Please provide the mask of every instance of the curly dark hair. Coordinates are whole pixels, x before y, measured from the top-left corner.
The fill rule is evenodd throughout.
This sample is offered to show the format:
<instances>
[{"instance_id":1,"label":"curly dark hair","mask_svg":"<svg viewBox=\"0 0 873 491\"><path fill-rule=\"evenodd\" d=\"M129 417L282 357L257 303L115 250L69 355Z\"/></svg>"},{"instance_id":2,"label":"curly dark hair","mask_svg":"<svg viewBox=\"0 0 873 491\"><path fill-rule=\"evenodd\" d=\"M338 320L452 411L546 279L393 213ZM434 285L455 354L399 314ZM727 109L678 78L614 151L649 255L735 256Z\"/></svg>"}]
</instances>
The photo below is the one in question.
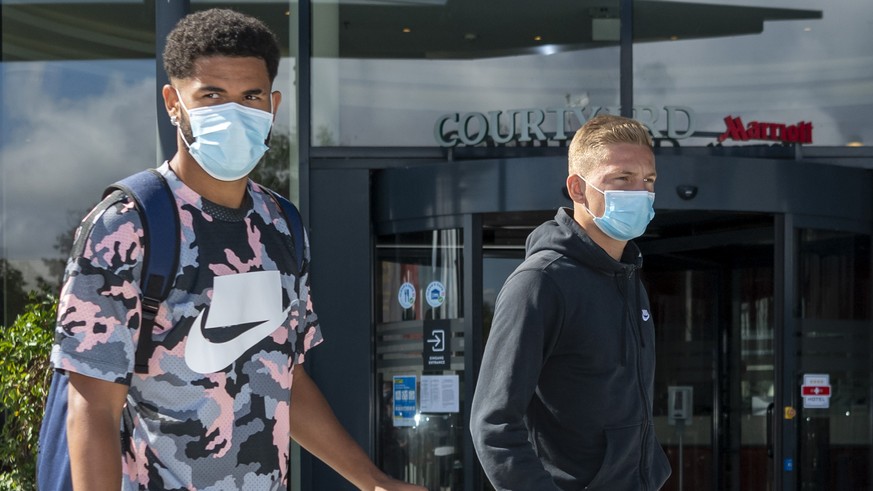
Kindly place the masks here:
<instances>
[{"instance_id":1,"label":"curly dark hair","mask_svg":"<svg viewBox=\"0 0 873 491\"><path fill-rule=\"evenodd\" d=\"M193 74L194 64L198 58L213 56L259 57L265 61L270 81L274 80L277 74L280 55L280 48L275 34L260 20L229 9L210 9L190 14L181 19L168 36L163 54L163 64L168 77L180 79L189 77Z\"/></svg>"}]
</instances>

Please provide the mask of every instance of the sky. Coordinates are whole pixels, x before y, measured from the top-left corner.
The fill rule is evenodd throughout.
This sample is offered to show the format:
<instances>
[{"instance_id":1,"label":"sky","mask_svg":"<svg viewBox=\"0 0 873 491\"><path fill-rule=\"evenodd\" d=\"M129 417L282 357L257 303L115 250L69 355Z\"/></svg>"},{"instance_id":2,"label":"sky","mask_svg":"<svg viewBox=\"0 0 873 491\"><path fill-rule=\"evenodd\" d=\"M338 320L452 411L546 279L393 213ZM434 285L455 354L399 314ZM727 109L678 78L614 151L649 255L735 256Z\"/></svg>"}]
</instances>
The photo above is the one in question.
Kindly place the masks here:
<instances>
[{"instance_id":1,"label":"sky","mask_svg":"<svg viewBox=\"0 0 873 491\"><path fill-rule=\"evenodd\" d=\"M49 62L0 62L0 86L3 108L0 118L0 257L37 263L41 257L56 257L55 238L73 227L112 181L164 160L157 152L155 66L153 59ZM700 131L724 131L724 116L742 116L744 121L814 122L814 144L839 146L850 140L873 144L873 124L868 123L873 104L873 13L865 0L801 0L789 2L770 2L766 6L823 10L822 20L768 22L762 35L640 44L635 47L635 104L659 107L669 104L693 107ZM398 60L314 59L313 131L343 145L434 146L433 124L445 113L557 107L573 103L604 105L617 104L618 48L473 60ZM293 60L283 59L276 85L284 94L278 125L288 131L294 113Z\"/></svg>"}]
</instances>

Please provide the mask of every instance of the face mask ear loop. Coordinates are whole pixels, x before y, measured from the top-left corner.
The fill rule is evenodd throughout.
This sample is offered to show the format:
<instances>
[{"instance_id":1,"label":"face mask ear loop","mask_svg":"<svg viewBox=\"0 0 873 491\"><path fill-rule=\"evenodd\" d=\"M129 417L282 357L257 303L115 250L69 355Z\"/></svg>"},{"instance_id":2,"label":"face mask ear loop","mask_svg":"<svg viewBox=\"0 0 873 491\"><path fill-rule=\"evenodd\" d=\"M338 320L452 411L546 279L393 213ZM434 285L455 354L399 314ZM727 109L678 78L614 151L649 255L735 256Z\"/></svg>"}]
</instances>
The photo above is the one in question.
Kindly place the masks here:
<instances>
[{"instance_id":1,"label":"face mask ear loop","mask_svg":"<svg viewBox=\"0 0 873 491\"><path fill-rule=\"evenodd\" d=\"M191 145L186 139L184 133L181 128L181 121L180 119L177 125L177 130L183 141L190 151ZM179 93L178 89L174 87L174 89L176 92L178 101L181 107L185 112L189 114L189 124L190 122L190 114L187 108L182 100L181 94Z\"/></svg>"},{"instance_id":2,"label":"face mask ear loop","mask_svg":"<svg viewBox=\"0 0 873 491\"><path fill-rule=\"evenodd\" d=\"M272 135L272 131L274 124L274 122L276 115L273 111L274 108L272 95L273 91L271 90L269 94L270 106L270 112L271 118L270 129L263 143L269 147L269 144L271 140Z\"/></svg>"},{"instance_id":3,"label":"face mask ear loop","mask_svg":"<svg viewBox=\"0 0 873 491\"><path fill-rule=\"evenodd\" d=\"M586 183L586 185L591 187L605 196L606 196L604 192L591 184L582 176L580 174L576 174L582 181ZM596 217L587 206L587 204L583 205L583 206L588 213L594 218L602 218L600 217Z\"/></svg>"}]
</instances>

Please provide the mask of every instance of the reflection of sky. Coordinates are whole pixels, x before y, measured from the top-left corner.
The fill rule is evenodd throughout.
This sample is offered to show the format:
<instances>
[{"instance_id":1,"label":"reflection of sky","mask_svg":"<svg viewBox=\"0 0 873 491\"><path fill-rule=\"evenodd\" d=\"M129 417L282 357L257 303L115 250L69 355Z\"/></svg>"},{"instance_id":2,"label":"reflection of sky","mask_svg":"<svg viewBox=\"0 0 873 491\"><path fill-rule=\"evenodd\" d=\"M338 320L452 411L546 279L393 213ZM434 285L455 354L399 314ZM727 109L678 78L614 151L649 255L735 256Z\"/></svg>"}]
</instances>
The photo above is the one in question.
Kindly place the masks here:
<instances>
[{"instance_id":1,"label":"reflection of sky","mask_svg":"<svg viewBox=\"0 0 873 491\"><path fill-rule=\"evenodd\" d=\"M96 201L107 183L164 159L156 153L154 60L0 63L3 110L0 114L0 254L11 259L53 257L55 237L72 227L82 213ZM867 119L873 104L873 13L865 0L844 0L838 4L810 0L778 1L762 6L823 10L823 19L766 22L762 34L722 38L638 44L634 50L637 105L682 105L694 108L700 131L723 131L722 118L730 114L748 121L781 122L813 121L817 145L841 145L850 140L873 142L873 127ZM477 60L314 60L313 134L347 145L434 145L433 124L441 113L556 107L569 104L612 105L617 104L618 49L602 49ZM293 108L293 63L283 59L276 87L284 93L278 124L287 128Z\"/></svg>"},{"instance_id":2,"label":"reflection of sky","mask_svg":"<svg viewBox=\"0 0 873 491\"><path fill-rule=\"evenodd\" d=\"M0 256L16 261L35 260L37 268L41 258L57 257L56 238L74 227L91 206L98 201L104 188L112 182L139 170L158 165L166 156L157 156L155 60L110 60L106 61L19 62L0 63L3 110L0 114L0 250ZM288 108L295 97L286 89L277 119L277 127L288 130ZM282 60L276 88L290 87L291 62Z\"/></svg>"},{"instance_id":3,"label":"reflection of sky","mask_svg":"<svg viewBox=\"0 0 873 491\"><path fill-rule=\"evenodd\" d=\"M3 251L9 259L53 257L58 254L53 247L57 236L70 229L97 199L106 183L155 162L155 146L154 60L112 62L5 62L0 65L0 75L3 81L3 112L0 118L0 159L2 163L3 205L0 226L3 231Z\"/></svg>"},{"instance_id":4,"label":"reflection of sky","mask_svg":"<svg viewBox=\"0 0 873 491\"><path fill-rule=\"evenodd\" d=\"M324 127L343 145L388 146L431 146L436 145L432 127L440 115L455 112L483 112L524 108L552 108L568 106L568 100L592 99L607 105L617 105L619 80L619 52L617 48L603 48L576 52L562 52L547 56L519 56L473 60L395 60L313 59L313 130L316 135Z\"/></svg>"},{"instance_id":5,"label":"reflection of sky","mask_svg":"<svg viewBox=\"0 0 873 491\"><path fill-rule=\"evenodd\" d=\"M823 11L822 19L766 21L761 34L637 44L635 48L635 104L662 107L666 105L691 106L697 117L697 131L722 132L726 115L742 116L743 120L793 124L805 120L814 124L814 144L831 146L859 140L873 143L873 127L866 118L873 106L873 13L867 0L845 0L837 4L811 0L747 2L748 6ZM477 60L363 60L324 58L313 60L314 90L313 115L314 133L324 132L341 145L434 145L433 124L441 114L532 108L547 108L563 105L566 98L588 100L592 106L616 105L618 49L607 48L539 56L533 55ZM685 143L705 146L713 138ZM733 4L722 0L705 0L700 3ZM664 130L664 113L658 126Z\"/></svg>"},{"instance_id":6,"label":"reflection of sky","mask_svg":"<svg viewBox=\"0 0 873 491\"><path fill-rule=\"evenodd\" d=\"M841 145L860 138L867 144L873 143L873 127L866 117L873 106L873 53L869 48L873 42L873 11L866 0L845 0L838 5L810 0L797 2L771 2L758 6L819 10L823 12L822 19L764 22L764 33L737 37L640 44L635 47L635 104L678 104L692 106L698 116L698 129L705 131L723 131L725 126L721 119L728 115L741 116L746 123L753 120L792 124L802 120L812 122L814 127L813 142L820 145Z\"/></svg>"}]
</instances>

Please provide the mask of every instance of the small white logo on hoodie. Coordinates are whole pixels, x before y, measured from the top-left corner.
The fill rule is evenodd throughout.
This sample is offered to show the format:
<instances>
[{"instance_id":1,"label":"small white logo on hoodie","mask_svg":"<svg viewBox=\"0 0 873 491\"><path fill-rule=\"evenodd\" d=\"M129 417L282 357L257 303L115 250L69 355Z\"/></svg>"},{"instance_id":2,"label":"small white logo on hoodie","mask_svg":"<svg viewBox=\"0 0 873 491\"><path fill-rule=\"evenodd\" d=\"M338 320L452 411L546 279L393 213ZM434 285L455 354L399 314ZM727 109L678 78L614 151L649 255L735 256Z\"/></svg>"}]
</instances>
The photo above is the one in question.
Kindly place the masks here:
<instances>
[{"instance_id":1,"label":"small white logo on hoodie","mask_svg":"<svg viewBox=\"0 0 873 491\"><path fill-rule=\"evenodd\" d=\"M650 317L650 314L648 310L646 309L642 309L642 320L644 321L648 321Z\"/></svg>"}]
</instances>

